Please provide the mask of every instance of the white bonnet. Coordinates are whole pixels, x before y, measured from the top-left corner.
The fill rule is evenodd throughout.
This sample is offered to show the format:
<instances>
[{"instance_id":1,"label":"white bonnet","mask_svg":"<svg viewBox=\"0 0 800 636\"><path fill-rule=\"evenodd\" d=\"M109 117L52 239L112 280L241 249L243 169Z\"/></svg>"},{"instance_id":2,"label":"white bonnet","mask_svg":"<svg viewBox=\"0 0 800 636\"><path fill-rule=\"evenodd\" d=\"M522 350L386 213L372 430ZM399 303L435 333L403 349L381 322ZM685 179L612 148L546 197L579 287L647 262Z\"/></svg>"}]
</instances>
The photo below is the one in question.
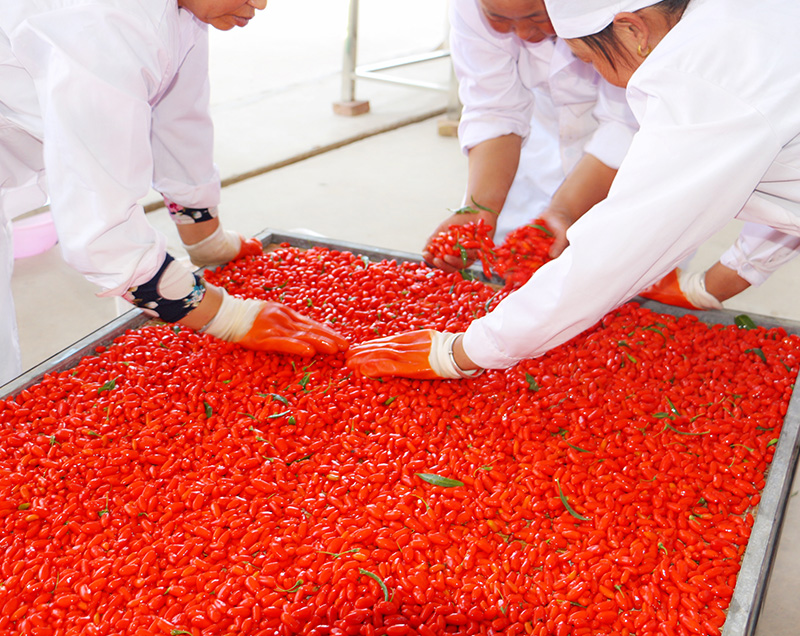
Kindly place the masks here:
<instances>
[{"instance_id":1,"label":"white bonnet","mask_svg":"<svg viewBox=\"0 0 800 636\"><path fill-rule=\"evenodd\" d=\"M584 37L599 32L612 23L615 16L622 12L632 12L656 4L661 0L544 0L550 20L558 36L565 39Z\"/></svg>"}]
</instances>

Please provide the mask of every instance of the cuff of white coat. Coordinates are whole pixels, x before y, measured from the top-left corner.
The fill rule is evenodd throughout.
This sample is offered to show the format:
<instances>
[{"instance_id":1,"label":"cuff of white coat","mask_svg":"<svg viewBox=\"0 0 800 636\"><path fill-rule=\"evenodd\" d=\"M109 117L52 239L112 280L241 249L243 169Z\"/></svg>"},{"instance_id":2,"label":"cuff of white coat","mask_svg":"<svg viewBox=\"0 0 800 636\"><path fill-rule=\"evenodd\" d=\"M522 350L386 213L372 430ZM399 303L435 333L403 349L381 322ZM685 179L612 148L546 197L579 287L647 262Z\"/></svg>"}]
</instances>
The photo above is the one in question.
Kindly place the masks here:
<instances>
[{"instance_id":1,"label":"cuff of white coat","mask_svg":"<svg viewBox=\"0 0 800 636\"><path fill-rule=\"evenodd\" d=\"M524 144L530 133L530 124L522 121L517 122L505 120L484 121L478 118L472 120L466 115L462 114L458 130L458 137L463 153L468 154L469 150L479 144L492 139L512 134L520 136Z\"/></svg>"},{"instance_id":2,"label":"cuff of white coat","mask_svg":"<svg viewBox=\"0 0 800 636\"><path fill-rule=\"evenodd\" d=\"M459 335L447 332L432 332L432 338L431 347L429 355L429 363L431 370L440 377L448 379L470 378L480 375L485 369L476 369L467 371L460 368L455 360L453 352L453 346Z\"/></svg>"},{"instance_id":3,"label":"cuff of white coat","mask_svg":"<svg viewBox=\"0 0 800 636\"><path fill-rule=\"evenodd\" d=\"M584 148L584 153L592 155L609 167L616 170L621 164L630 146L635 131L622 123L610 121L601 124L595 132Z\"/></svg>"},{"instance_id":4,"label":"cuff of white coat","mask_svg":"<svg viewBox=\"0 0 800 636\"><path fill-rule=\"evenodd\" d=\"M519 363L521 359L513 358L503 354L495 347L491 345L492 339L489 333L481 328L481 319L472 322L463 335L462 345L467 356L477 365L485 369L504 369L509 368Z\"/></svg>"},{"instance_id":5,"label":"cuff of white coat","mask_svg":"<svg viewBox=\"0 0 800 636\"><path fill-rule=\"evenodd\" d=\"M755 287L760 286L770 277L774 270L766 271L755 266L743 257L740 261L736 258L742 254L733 253L733 248L729 248L726 252L722 254L719 260L721 264L734 271L751 285Z\"/></svg>"},{"instance_id":6,"label":"cuff of white coat","mask_svg":"<svg viewBox=\"0 0 800 636\"><path fill-rule=\"evenodd\" d=\"M221 188L220 175L217 167L210 164L214 169L209 172L203 169L204 175L201 179L194 179L187 175L182 179L173 179L160 175L155 178L154 189L161 194L164 199L174 202L183 207L194 208L214 208L221 203Z\"/></svg>"}]
</instances>

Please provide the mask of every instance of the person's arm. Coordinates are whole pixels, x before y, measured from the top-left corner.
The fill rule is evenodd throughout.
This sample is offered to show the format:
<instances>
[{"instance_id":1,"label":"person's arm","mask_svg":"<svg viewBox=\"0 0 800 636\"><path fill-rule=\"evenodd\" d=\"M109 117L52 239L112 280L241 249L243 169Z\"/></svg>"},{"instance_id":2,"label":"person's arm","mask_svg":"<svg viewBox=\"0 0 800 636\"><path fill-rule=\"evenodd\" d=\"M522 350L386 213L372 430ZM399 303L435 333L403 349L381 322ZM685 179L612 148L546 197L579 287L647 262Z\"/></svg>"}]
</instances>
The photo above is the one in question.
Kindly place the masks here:
<instances>
[{"instance_id":1,"label":"person's arm","mask_svg":"<svg viewBox=\"0 0 800 636\"><path fill-rule=\"evenodd\" d=\"M453 358L456 365L462 370L466 372L473 372L481 368L469 357L464 349L463 342L463 333L455 341L453 345Z\"/></svg>"},{"instance_id":2,"label":"person's arm","mask_svg":"<svg viewBox=\"0 0 800 636\"><path fill-rule=\"evenodd\" d=\"M689 272L678 269L672 271L639 295L665 303L693 309L721 309L721 303L737 295L752 285L761 285L773 272L800 254L800 237L788 234L764 225L753 223L745 223L734 244L724 252L720 259L705 272Z\"/></svg>"},{"instance_id":3,"label":"person's arm","mask_svg":"<svg viewBox=\"0 0 800 636\"><path fill-rule=\"evenodd\" d=\"M709 294L720 303L733 297L750 287L751 283L737 273L735 269L728 267L717 261L706 272L696 273L703 288L704 294ZM689 290L693 287L680 279L681 270L675 270L659 281L661 287L657 292L641 293L643 297L650 298L665 303L693 309L710 309L708 300L704 302L698 300ZM463 335L459 335L452 344L453 360L456 366L464 372L470 372L481 368L467 355L463 345ZM783 235L787 240L795 245L793 257L800 253L800 237Z\"/></svg>"},{"instance_id":4,"label":"person's arm","mask_svg":"<svg viewBox=\"0 0 800 636\"><path fill-rule=\"evenodd\" d=\"M501 37L486 25L475 0L453 0L450 5L450 48L454 69L459 82L459 97L463 105L459 125L459 141L463 151L468 157L468 180L460 207L468 207L477 210L477 214L452 214L436 225L423 250L423 256L428 263L449 271L460 269L471 263L477 254L471 253L467 260L455 257L445 260L434 258L430 251L431 239L452 225L461 225L481 219L489 225L492 235L517 170L522 144L529 133L534 104L531 88L522 84L517 66L520 46L513 38ZM547 64L542 64L542 77L547 78Z\"/></svg>"},{"instance_id":5,"label":"person's arm","mask_svg":"<svg viewBox=\"0 0 800 636\"><path fill-rule=\"evenodd\" d=\"M529 75L539 75L546 82L550 68L548 55L540 59L524 51L516 38L499 35L488 27L475 0L452 0L450 4L450 48L452 62L459 86L459 97L463 106L459 122L459 142L464 153L485 141L511 134L518 135L524 141L528 136L534 109L533 87L522 83L518 66L520 56L525 55L527 65L539 63L541 68L529 70Z\"/></svg>"},{"instance_id":6,"label":"person's arm","mask_svg":"<svg viewBox=\"0 0 800 636\"><path fill-rule=\"evenodd\" d=\"M153 187L164 196L170 217L174 221L183 246L194 266L199 268L214 267L244 256L261 254L261 243L254 239L246 239L237 232L223 229L218 213L221 188L219 173L213 160L214 142L213 126L210 110L210 85L208 73L208 27L197 20L188 12L179 12L185 36L181 43L188 49L179 56L181 63L175 79L153 107L151 138L153 161Z\"/></svg>"},{"instance_id":7,"label":"person's arm","mask_svg":"<svg viewBox=\"0 0 800 636\"><path fill-rule=\"evenodd\" d=\"M153 160L153 187L168 200L189 208L210 208L219 205L221 189L219 173L214 162L214 134L210 108L210 88L208 62L208 38L207 27L197 22L187 13L182 13L184 29L195 36L182 59L180 68L173 82L153 107L151 141Z\"/></svg>"},{"instance_id":8,"label":"person's arm","mask_svg":"<svg viewBox=\"0 0 800 636\"><path fill-rule=\"evenodd\" d=\"M594 207L568 230L570 246L556 259L541 267L524 286L508 296L493 312L471 323L463 339L464 351L474 363L485 368L506 368L525 358L537 356L591 327L605 314L657 280L739 213L782 146L772 126L760 111L723 88L694 76L662 69L648 85L652 96L640 109L645 117L606 199Z\"/></svg>"},{"instance_id":9,"label":"person's arm","mask_svg":"<svg viewBox=\"0 0 800 636\"><path fill-rule=\"evenodd\" d=\"M719 265L713 275L710 269L706 276L706 288L721 300L725 300L742 291L749 285L759 286L777 270L800 254L800 237L782 232L776 229L760 224L749 222L744 224L734 244L724 252L720 258ZM739 281L732 280L730 276L724 276L721 266L735 272Z\"/></svg>"},{"instance_id":10,"label":"person's arm","mask_svg":"<svg viewBox=\"0 0 800 636\"><path fill-rule=\"evenodd\" d=\"M566 177L542 215L556 236L549 254L553 258L557 257L567 245L566 232L570 226L593 206L607 196L609 188L638 128L638 124L628 105L624 89L609 84L592 69L591 74L596 78L597 86L596 102L591 112L597 123L597 127L583 149L584 154ZM575 60L571 64L579 66L573 70L577 77L587 72L585 63ZM558 40L556 45L563 55L573 56L563 41Z\"/></svg>"},{"instance_id":11,"label":"person's arm","mask_svg":"<svg viewBox=\"0 0 800 636\"><path fill-rule=\"evenodd\" d=\"M606 197L617 171L590 154L585 154L579 161L555 193L550 203L544 211L542 217L554 234L554 241L550 250L550 257L554 258L561 254L568 244L566 233L567 229L590 209Z\"/></svg>"},{"instance_id":12,"label":"person's arm","mask_svg":"<svg viewBox=\"0 0 800 636\"><path fill-rule=\"evenodd\" d=\"M169 323L178 323L186 327L206 333L223 341L235 343L246 348L308 356L318 353L330 354L345 350L349 344L344 338L327 326L312 320L280 303L231 296L224 289L215 287L201 280L198 276L167 254L153 278L128 290L123 297L147 314Z\"/></svg>"},{"instance_id":13,"label":"person's arm","mask_svg":"<svg viewBox=\"0 0 800 636\"><path fill-rule=\"evenodd\" d=\"M736 271L726 266L719 262L717 262L704 273L704 282L706 291L713 296L720 302L727 300L747 289L751 285L748 281L737 274Z\"/></svg>"},{"instance_id":14,"label":"person's arm","mask_svg":"<svg viewBox=\"0 0 800 636\"><path fill-rule=\"evenodd\" d=\"M423 251L423 258L430 264L446 271L456 271L471 263L478 255L471 252L467 261L455 256L440 258L434 256L430 250L430 242L438 233L446 231L453 225L460 225L481 220L491 228L490 239L494 232L498 217L515 176L520 157L521 139L517 134L510 134L482 142L468 151L468 180L464 208L470 211L454 212L436 227Z\"/></svg>"},{"instance_id":15,"label":"person's arm","mask_svg":"<svg viewBox=\"0 0 800 636\"><path fill-rule=\"evenodd\" d=\"M470 149L468 153L468 178L465 199L466 203L476 202L498 214L502 209L518 168L522 141L521 136L514 134L509 134L485 141Z\"/></svg>"},{"instance_id":16,"label":"person's arm","mask_svg":"<svg viewBox=\"0 0 800 636\"><path fill-rule=\"evenodd\" d=\"M145 7L136 4L128 7L87 4L45 13L20 28L15 36L21 43L22 55L45 62L29 65L37 88L43 120L44 156L53 215L64 260L111 296L152 279L163 262L167 239L150 225L139 202L150 189L153 166L150 139L152 110L149 101L159 88L162 59L169 56L156 30L149 26Z\"/></svg>"},{"instance_id":17,"label":"person's arm","mask_svg":"<svg viewBox=\"0 0 800 636\"><path fill-rule=\"evenodd\" d=\"M331 353L344 349L348 343L336 333L276 303L232 298L204 285L199 278L165 252L166 239L148 223L139 201L149 190L153 169L150 139L152 112L150 102L158 93L170 55L141 6L132 9L91 4L37 16L37 20L18 29L16 36L25 40L24 54L46 60L47 64L31 65L41 104L45 138L44 157L51 194L51 206L65 260L108 295L121 295L150 315L204 330L215 337L251 348L309 355L317 351ZM113 23L114 29L101 27Z\"/></svg>"}]
</instances>

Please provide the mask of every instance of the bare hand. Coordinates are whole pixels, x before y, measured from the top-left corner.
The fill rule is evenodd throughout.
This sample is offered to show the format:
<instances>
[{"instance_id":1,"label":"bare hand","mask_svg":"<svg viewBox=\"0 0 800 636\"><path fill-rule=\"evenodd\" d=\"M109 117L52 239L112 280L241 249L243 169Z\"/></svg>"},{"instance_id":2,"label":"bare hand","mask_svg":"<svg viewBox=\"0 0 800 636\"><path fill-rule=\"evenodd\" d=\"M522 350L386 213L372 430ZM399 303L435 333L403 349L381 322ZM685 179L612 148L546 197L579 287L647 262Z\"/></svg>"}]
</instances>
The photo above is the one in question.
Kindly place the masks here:
<instances>
[{"instance_id":1,"label":"bare hand","mask_svg":"<svg viewBox=\"0 0 800 636\"><path fill-rule=\"evenodd\" d=\"M549 206L541 213L541 218L547 223L547 227L551 230L554 236L554 240L549 252L550 258L556 258L565 250L569 243L566 234L567 229L577 220L572 218L566 211Z\"/></svg>"},{"instance_id":2,"label":"bare hand","mask_svg":"<svg viewBox=\"0 0 800 636\"><path fill-rule=\"evenodd\" d=\"M429 238L422 253L423 258L428 264L448 272L457 272L472 265L479 256L479 249L465 249L465 257L449 255L442 258L435 256L431 250L431 240L440 233L447 232L453 225L465 225L472 222L476 223L481 219L489 228L489 239L493 238L496 228L497 214L484 211L469 213L455 213L440 223Z\"/></svg>"}]
</instances>

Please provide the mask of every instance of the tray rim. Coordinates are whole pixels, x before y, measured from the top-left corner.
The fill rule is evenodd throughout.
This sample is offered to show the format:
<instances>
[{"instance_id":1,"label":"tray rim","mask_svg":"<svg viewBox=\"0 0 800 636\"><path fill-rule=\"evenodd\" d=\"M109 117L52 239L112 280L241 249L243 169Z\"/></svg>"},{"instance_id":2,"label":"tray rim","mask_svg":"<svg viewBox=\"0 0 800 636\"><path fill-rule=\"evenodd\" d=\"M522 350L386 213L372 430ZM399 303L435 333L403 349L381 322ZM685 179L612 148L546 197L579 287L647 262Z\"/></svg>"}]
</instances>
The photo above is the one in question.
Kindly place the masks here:
<instances>
[{"instance_id":1,"label":"tray rim","mask_svg":"<svg viewBox=\"0 0 800 636\"><path fill-rule=\"evenodd\" d=\"M756 514L722 632L722 636L750 636L754 634L772 571L789 499L789 495L800 452L800 396L795 386L793 390ZM42 380L45 376L72 368L83 357L94 354L97 347L105 346L127 331L154 321L137 309L133 308L0 387L0 400L13 396ZM268 228L256 235L264 247L286 243L292 246L307 249L318 247L364 255L372 260L396 260L400 262L423 262L421 255L330 238L311 234L275 230ZM676 316L691 314L707 324L732 325L739 313L731 310L709 311L693 311L637 297L630 299L653 311ZM748 316L758 325L770 328L780 327L793 334L800 334L800 322L747 312ZM469 268L475 277L486 282L501 283L500 279L487 280L478 266Z\"/></svg>"}]
</instances>

